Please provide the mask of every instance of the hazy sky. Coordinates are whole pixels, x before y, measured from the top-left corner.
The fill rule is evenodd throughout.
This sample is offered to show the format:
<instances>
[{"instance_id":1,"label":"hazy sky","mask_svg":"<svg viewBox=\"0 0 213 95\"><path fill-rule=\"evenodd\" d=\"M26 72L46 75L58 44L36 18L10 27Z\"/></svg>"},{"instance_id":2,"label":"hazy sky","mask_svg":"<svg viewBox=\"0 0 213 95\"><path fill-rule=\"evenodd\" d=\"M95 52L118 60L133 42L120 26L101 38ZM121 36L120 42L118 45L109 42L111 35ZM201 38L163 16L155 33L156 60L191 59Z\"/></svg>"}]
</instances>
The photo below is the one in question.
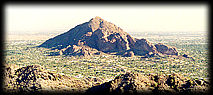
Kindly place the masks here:
<instances>
[{"instance_id":1,"label":"hazy sky","mask_svg":"<svg viewBox=\"0 0 213 95\"><path fill-rule=\"evenodd\" d=\"M88 21L96 16L99 16L105 20L111 22L120 27L125 31L130 33L131 32L147 32L151 31L155 32L158 31L177 32L179 31L184 32L188 32L207 31L208 23L208 6L203 4L204 5L141 5L98 5L40 5L35 5L37 4L31 5L9 5L9 4L5 6L5 21L6 33L33 33L44 32L42 33L49 32L61 32L61 33L65 32L79 24L81 24Z\"/></svg>"}]
</instances>

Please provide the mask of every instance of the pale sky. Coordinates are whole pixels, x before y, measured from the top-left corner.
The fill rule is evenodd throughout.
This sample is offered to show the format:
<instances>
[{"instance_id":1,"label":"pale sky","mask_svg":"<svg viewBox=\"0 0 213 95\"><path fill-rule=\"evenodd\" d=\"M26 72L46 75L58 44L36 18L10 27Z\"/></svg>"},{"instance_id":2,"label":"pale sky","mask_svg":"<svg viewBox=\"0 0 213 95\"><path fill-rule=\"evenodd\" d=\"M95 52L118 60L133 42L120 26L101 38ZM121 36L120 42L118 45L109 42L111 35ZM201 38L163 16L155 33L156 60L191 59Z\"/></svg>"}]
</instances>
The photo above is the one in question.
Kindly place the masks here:
<instances>
[{"instance_id":1,"label":"pale sky","mask_svg":"<svg viewBox=\"0 0 213 95\"><path fill-rule=\"evenodd\" d=\"M138 5L95 5L35 5L37 4L31 5L13 5L9 4L5 6L5 28L6 34L21 33L37 33L44 32L42 33L53 32L59 32L63 33L76 26L83 23L88 21L96 16L100 17L107 21L111 22L120 27L125 31L130 33L131 32L156 32L160 31L169 32L198 32L196 31L207 32L208 30L208 6L204 4L196 5L147 5L138 4Z\"/></svg>"}]
</instances>

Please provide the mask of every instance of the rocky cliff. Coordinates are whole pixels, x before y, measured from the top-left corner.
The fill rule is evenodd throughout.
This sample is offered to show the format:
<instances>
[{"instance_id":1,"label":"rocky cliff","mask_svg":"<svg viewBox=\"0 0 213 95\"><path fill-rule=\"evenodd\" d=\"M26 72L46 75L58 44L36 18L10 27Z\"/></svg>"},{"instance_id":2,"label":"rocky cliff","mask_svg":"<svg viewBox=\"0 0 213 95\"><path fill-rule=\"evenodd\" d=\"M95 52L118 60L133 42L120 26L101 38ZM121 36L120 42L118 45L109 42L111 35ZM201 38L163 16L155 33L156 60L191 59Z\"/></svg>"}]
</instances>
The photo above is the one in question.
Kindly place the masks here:
<instances>
[{"instance_id":1,"label":"rocky cliff","mask_svg":"<svg viewBox=\"0 0 213 95\"><path fill-rule=\"evenodd\" d=\"M108 22L99 17L94 17L96 18L93 18L88 22L78 25L67 32L50 39L46 41L38 47L53 48L55 48L60 49L61 54L63 54L68 55L66 54L75 55L93 55L95 50L96 53L98 51L106 53L110 53L115 52L118 54L122 54L127 53L130 51L132 51L130 56L135 55L144 55L152 53L156 54L158 53L170 55L177 55L177 49L171 47L166 45L160 44L153 45L150 41L149 43L146 39L136 39L134 38L122 29L114 24L110 22ZM71 46L68 48L66 47ZM68 49L70 50L65 50Z\"/></svg>"}]
</instances>

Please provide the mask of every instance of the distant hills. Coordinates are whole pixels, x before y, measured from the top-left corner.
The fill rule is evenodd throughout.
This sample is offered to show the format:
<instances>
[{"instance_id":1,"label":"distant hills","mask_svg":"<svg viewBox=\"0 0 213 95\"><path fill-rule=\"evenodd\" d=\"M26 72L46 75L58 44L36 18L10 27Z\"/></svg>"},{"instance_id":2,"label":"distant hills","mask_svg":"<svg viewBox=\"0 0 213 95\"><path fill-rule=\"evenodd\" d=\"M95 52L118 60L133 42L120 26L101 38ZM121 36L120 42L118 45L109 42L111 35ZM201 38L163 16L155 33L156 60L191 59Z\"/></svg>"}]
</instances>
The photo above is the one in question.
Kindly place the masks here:
<instances>
[{"instance_id":1,"label":"distant hills","mask_svg":"<svg viewBox=\"0 0 213 95\"><path fill-rule=\"evenodd\" d=\"M151 43L145 39L138 39L134 38L122 29L114 24L106 21L100 17L96 16L97 17L93 18L89 21L79 25L73 28L68 31L53 38L51 38L46 41L39 46L40 47L59 49L61 55L84 55L82 56L94 55L104 53L114 53L125 56L130 57L128 56L141 55L150 55L148 56L165 54L168 55L178 55L178 52L176 48L160 43L155 45Z\"/></svg>"}]
</instances>

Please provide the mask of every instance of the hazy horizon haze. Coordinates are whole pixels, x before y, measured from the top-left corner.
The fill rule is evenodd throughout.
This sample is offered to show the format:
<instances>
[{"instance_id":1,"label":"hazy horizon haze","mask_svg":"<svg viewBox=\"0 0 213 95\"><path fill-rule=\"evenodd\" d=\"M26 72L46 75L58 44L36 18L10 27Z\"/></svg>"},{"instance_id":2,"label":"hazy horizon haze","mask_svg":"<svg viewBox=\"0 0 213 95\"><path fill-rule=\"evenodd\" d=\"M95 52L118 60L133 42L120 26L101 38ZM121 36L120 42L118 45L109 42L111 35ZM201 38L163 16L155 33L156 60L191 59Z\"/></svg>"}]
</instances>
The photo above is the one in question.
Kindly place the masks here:
<instances>
[{"instance_id":1,"label":"hazy horizon haze","mask_svg":"<svg viewBox=\"0 0 213 95\"><path fill-rule=\"evenodd\" d=\"M204 4L196 5L136 5L88 5L45 5L17 5L9 4L5 6L5 28L6 34L12 34L27 33L31 34L38 33L63 33L80 24L87 22L91 19L97 16L101 17L101 18L118 26L128 33L133 32L176 32L180 31L185 32L207 32L208 22L207 24L208 14L208 6Z\"/></svg>"}]
</instances>

